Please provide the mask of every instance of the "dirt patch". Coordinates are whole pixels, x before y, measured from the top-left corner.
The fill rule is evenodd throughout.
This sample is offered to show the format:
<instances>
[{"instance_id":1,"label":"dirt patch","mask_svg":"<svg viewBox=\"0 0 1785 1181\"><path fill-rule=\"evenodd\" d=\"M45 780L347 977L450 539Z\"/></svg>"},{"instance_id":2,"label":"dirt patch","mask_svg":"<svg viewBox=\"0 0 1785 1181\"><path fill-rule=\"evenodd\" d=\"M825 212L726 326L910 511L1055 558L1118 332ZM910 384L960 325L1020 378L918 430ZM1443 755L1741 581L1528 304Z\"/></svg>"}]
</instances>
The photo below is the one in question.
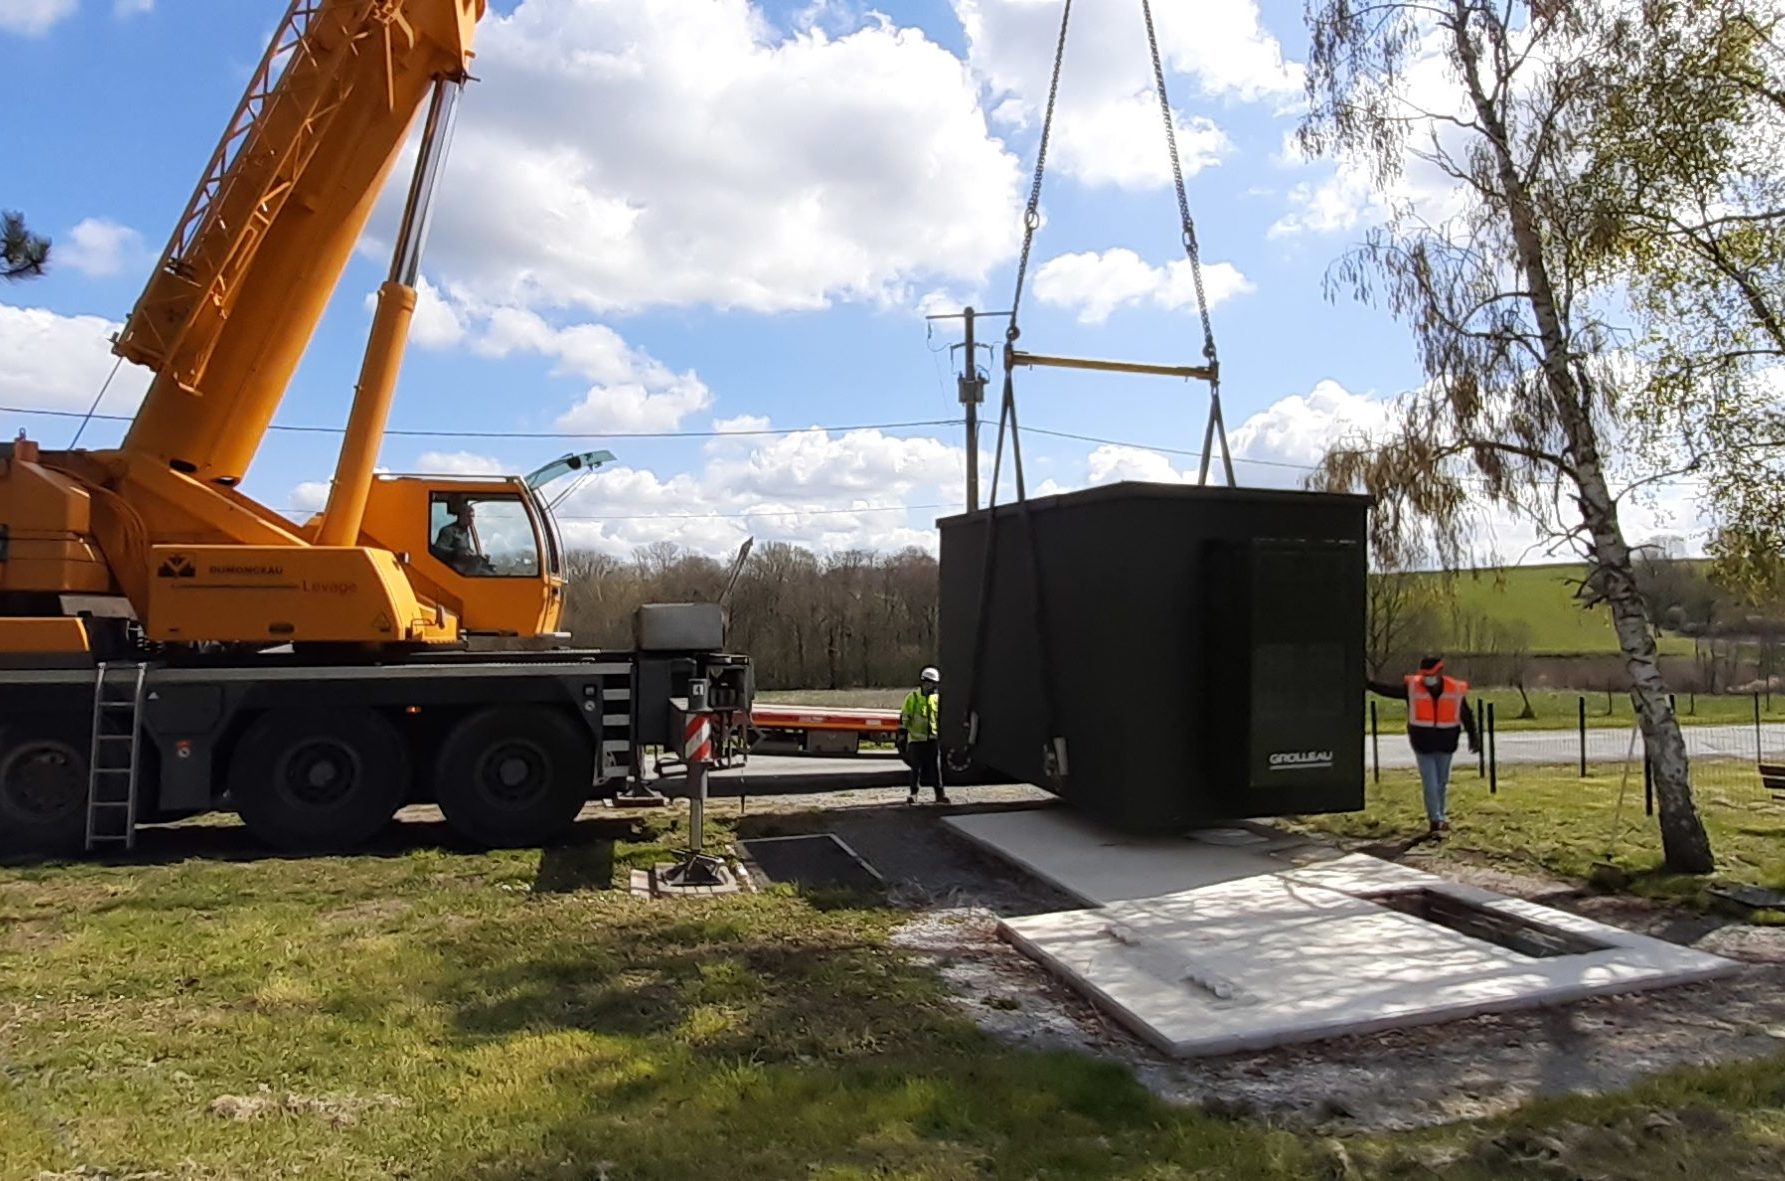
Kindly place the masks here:
<instances>
[{"instance_id":1,"label":"dirt patch","mask_svg":"<svg viewBox=\"0 0 1785 1181\"><path fill-rule=\"evenodd\" d=\"M319 923L329 926L367 926L391 923L408 915L414 909L411 903L398 899L370 899L325 912L318 917Z\"/></svg>"},{"instance_id":2,"label":"dirt patch","mask_svg":"<svg viewBox=\"0 0 1785 1181\"><path fill-rule=\"evenodd\" d=\"M276 1116L307 1116L320 1118L336 1129L358 1124L363 1116L376 1111L400 1109L409 1106L408 1100L388 1095L359 1096L348 1094L311 1096L288 1092L279 1095L263 1084L255 1093L248 1095L223 1095L213 1099L207 1107L208 1113L226 1120L245 1122Z\"/></svg>"},{"instance_id":3,"label":"dirt patch","mask_svg":"<svg viewBox=\"0 0 1785 1181\"><path fill-rule=\"evenodd\" d=\"M892 897L919 912L894 935L894 943L936 966L961 1008L980 1028L1004 1042L1035 1048L1072 1049L1122 1061L1154 1092L1170 1100L1300 1128L1330 1132L1404 1129L1505 1114L1537 1096L1619 1091L1658 1071L1785 1054L1785 930L1745 926L1727 919L1639 900L1596 896L1564 883L1486 868L1445 866L1447 876L1744 961L1748 969L1719 981L1237 1055L1180 1061L1158 1054L997 936L997 917L1077 905L999 862L972 856L938 824L916 857L937 862L945 889L926 888L922 871ZM853 814L851 842L865 855L878 839L896 849L913 840L903 821L881 821L864 811ZM1551 1160L1580 1159L1572 1148Z\"/></svg>"},{"instance_id":4,"label":"dirt patch","mask_svg":"<svg viewBox=\"0 0 1785 1181\"><path fill-rule=\"evenodd\" d=\"M58 921L42 920L19 920L0 925L0 952L41 952L66 941L68 936Z\"/></svg>"}]
</instances>

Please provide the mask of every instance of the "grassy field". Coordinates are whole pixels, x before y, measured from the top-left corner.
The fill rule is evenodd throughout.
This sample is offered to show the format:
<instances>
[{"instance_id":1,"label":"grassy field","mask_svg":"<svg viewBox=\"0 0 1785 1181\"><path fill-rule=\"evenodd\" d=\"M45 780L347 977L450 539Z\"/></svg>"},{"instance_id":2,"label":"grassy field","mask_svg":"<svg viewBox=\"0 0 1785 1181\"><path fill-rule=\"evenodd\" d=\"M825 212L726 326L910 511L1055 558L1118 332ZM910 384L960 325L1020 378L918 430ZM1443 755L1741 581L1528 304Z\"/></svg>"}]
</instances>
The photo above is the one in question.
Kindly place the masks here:
<instances>
[{"instance_id":1,"label":"grassy field","mask_svg":"<svg viewBox=\"0 0 1785 1181\"><path fill-rule=\"evenodd\" d=\"M1604 606L1585 611L1574 597L1585 568L1581 563L1539 566L1525 566L1461 573L1446 582L1460 610L1502 620L1521 620L1529 626L1531 648L1536 654L1587 655L1617 652L1617 645L1608 610ZM1691 655L1694 646L1688 637L1663 636L1661 644L1662 653Z\"/></svg>"},{"instance_id":2,"label":"grassy field","mask_svg":"<svg viewBox=\"0 0 1785 1181\"><path fill-rule=\"evenodd\" d=\"M987 1039L945 997L937 977L886 946L901 913L869 899L771 894L668 905L599 887L665 852L652 834L610 846L598 829L576 848L480 856L417 843L358 858L240 861L202 857L134 866L0 868L0 1178L532 1178L683 1179L703 1175L764 1179L1132 1178L1493 1177L1565 1175L1771 1177L1785 1140L1785 1060L1668 1076L1627 1095L1541 1104L1509 1118L1413 1134L1321 1139L1158 1102L1122 1067L1071 1054L1018 1052Z\"/></svg>"},{"instance_id":3,"label":"grassy field","mask_svg":"<svg viewBox=\"0 0 1785 1181\"><path fill-rule=\"evenodd\" d=\"M1718 872L1709 880L1665 874L1656 820L1644 815L1640 773L1633 778L1619 814L1620 770L1606 770L1581 778L1573 769L1522 767L1494 794L1469 770L1454 776L1450 799L1453 834L1433 853L1439 874L1446 859L1481 858L1583 881L1593 874L1595 864L1607 861L1630 879L1630 890L1642 895L1690 902L1703 902L1705 887L1715 882L1744 883L1785 890L1785 806L1746 795L1722 796L1714 783L1697 790L1718 862ZM1378 841L1412 837L1427 828L1417 775L1410 771L1384 771L1381 783L1367 787L1367 807L1363 812L1305 818L1306 827L1341 837Z\"/></svg>"}]
</instances>

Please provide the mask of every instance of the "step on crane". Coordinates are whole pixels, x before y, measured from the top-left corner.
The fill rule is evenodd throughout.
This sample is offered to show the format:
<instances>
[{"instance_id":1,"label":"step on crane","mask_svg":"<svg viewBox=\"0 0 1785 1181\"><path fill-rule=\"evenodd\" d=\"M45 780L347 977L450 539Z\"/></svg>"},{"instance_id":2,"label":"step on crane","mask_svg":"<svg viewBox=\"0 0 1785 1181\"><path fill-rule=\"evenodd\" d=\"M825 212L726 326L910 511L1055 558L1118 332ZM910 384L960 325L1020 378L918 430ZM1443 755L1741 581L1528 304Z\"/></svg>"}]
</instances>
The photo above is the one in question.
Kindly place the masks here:
<instances>
[{"instance_id":1,"label":"step on crane","mask_svg":"<svg viewBox=\"0 0 1785 1181\"><path fill-rule=\"evenodd\" d=\"M233 808L258 837L281 847L351 846L373 836L406 802L435 800L458 831L488 845L534 844L561 833L591 796L611 794L638 770L642 746L669 743L670 701L699 679L713 702L748 708L749 662L723 652L723 615L710 605L652 612L629 652L590 652L558 647L565 592L563 547L544 487L564 475L584 479L612 455L570 455L526 477L407 476L375 472L412 318L432 203L487 0L292 0L113 349L155 375L120 447L51 451L25 438L0 446L0 848L55 852L129 838L113 816L96 828L89 813L117 796L117 766L93 753L128 740L127 825ZM325 508L299 525L240 491L240 486L418 116L419 149ZM117 683L137 688L126 720L111 705ZM519 642L527 651L489 652L491 636Z\"/></svg>"}]
</instances>

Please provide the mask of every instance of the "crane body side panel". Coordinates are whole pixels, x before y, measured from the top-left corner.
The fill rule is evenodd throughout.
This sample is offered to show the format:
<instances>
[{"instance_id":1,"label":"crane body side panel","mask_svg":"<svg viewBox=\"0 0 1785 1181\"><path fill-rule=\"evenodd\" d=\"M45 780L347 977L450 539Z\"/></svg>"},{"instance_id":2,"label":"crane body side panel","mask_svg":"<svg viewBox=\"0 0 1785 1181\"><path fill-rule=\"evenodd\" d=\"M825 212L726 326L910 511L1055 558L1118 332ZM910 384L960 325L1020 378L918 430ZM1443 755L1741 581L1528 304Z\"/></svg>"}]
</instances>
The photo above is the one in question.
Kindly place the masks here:
<instances>
[{"instance_id":1,"label":"crane body side panel","mask_svg":"<svg viewBox=\"0 0 1785 1181\"><path fill-rule=\"evenodd\" d=\"M153 569L148 596L147 632L152 640L181 643L196 638L223 643L358 643L391 644L450 640L456 631L455 621L419 604L394 554L355 547L267 547L231 546L157 546L150 552Z\"/></svg>"}]
</instances>

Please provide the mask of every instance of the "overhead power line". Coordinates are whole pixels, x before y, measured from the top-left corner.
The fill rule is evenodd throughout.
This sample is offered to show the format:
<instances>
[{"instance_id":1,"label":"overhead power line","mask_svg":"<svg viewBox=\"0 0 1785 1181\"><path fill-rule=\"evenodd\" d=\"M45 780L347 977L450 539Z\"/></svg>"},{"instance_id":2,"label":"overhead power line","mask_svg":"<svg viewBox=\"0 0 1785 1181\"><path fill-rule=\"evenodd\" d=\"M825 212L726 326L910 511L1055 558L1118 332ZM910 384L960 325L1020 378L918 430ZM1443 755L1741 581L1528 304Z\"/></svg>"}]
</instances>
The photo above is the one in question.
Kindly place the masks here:
<instances>
[{"instance_id":1,"label":"overhead power line","mask_svg":"<svg viewBox=\"0 0 1785 1181\"><path fill-rule=\"evenodd\" d=\"M1022 426L1022 432L1057 438L1104 445L1125 447L1184 457L1199 458L1203 455L1202 451L1161 446L1156 444L1099 437L1032 426ZM1239 455L1232 455L1233 462L1306 471L1318 470L1316 465L1286 461L1251 458Z\"/></svg>"},{"instance_id":2,"label":"overhead power line","mask_svg":"<svg viewBox=\"0 0 1785 1181\"><path fill-rule=\"evenodd\" d=\"M833 508L778 510L754 510L726 512L682 514L670 513L645 513L608 515L567 514L552 513L553 518L560 522L610 522L648 520L716 520L855 515L962 508L962 502L949 503L876 505L848 508ZM287 516L308 518L321 510L289 507L275 510Z\"/></svg>"},{"instance_id":3,"label":"overhead power line","mask_svg":"<svg viewBox=\"0 0 1785 1181\"><path fill-rule=\"evenodd\" d=\"M902 422L730 430L622 431L529 431L466 429L461 430L393 428L383 432L390 437L457 439L665 439L787 436L815 430L836 433L873 430L891 430L953 426L961 424L962 419L933 419ZM320 425L275 423L268 427L273 432L340 435L345 433L345 427ZM87 419L88 415L81 412L53 409L0 406L0 412L58 418ZM89 416L95 421L133 422L132 415L105 414Z\"/></svg>"}]
</instances>

